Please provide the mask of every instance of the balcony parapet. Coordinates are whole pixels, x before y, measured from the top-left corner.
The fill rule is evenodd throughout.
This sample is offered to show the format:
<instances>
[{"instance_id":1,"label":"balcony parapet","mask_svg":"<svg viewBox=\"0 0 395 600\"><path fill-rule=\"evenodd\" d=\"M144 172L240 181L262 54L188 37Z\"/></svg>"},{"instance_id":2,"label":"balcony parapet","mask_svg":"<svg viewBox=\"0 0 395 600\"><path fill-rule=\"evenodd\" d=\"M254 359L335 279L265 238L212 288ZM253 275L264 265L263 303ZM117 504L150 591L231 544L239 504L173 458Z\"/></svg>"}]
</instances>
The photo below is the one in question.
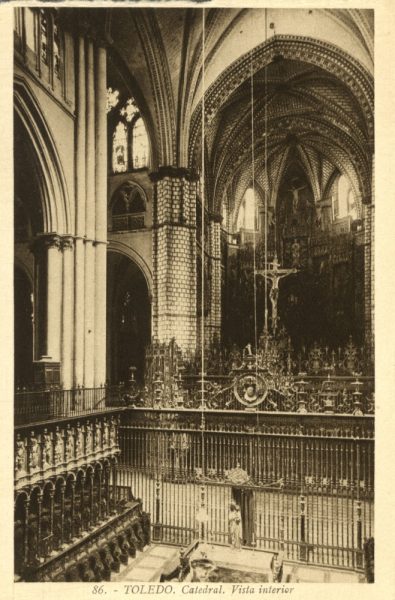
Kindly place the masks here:
<instances>
[{"instance_id":1,"label":"balcony parapet","mask_svg":"<svg viewBox=\"0 0 395 600\"><path fill-rule=\"evenodd\" d=\"M29 430L25 429L16 432L15 439L15 445L14 484L15 490L50 478L60 474L68 473L83 465L89 464L101 459L118 455L120 451L118 437L119 415L106 416L102 415L95 417L87 416L76 422L65 422L61 424L50 424Z\"/></svg>"}]
</instances>

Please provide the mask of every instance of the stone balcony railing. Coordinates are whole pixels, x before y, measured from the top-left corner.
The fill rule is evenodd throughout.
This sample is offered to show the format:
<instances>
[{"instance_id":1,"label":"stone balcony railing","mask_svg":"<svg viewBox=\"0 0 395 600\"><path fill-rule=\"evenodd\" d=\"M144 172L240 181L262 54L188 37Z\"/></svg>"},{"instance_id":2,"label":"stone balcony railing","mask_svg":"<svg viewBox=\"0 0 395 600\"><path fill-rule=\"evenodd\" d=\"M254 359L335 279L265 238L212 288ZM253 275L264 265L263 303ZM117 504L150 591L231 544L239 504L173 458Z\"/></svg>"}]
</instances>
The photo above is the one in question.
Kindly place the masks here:
<instances>
[{"instance_id":1,"label":"stone balcony railing","mask_svg":"<svg viewBox=\"0 0 395 600\"><path fill-rule=\"evenodd\" d=\"M15 435L15 450L14 481L15 490L58 475L67 473L79 467L104 458L115 457L119 452L118 432L119 420L119 415L101 415L96 417L86 416L78 420L66 421L59 423L48 423L47 426L41 425L37 429L23 428L17 429Z\"/></svg>"}]
</instances>

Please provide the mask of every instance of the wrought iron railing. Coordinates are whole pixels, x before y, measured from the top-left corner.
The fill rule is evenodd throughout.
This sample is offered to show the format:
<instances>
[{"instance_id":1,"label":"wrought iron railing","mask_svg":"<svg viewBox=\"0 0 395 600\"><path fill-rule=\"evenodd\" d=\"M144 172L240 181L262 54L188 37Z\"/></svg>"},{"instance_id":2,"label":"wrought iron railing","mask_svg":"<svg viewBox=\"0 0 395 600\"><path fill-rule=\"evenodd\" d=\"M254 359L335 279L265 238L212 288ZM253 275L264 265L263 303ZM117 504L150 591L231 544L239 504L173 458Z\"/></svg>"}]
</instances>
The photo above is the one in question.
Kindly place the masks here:
<instances>
[{"instance_id":1,"label":"wrought iron railing","mask_svg":"<svg viewBox=\"0 0 395 600\"><path fill-rule=\"evenodd\" d=\"M143 499L144 506L153 516L154 530L158 540L186 545L194 539L201 489L205 490L208 524L208 542L220 544L228 544L228 503L236 501L242 506L244 544L261 549L284 549L287 559L362 570L364 540L374 535L374 430L372 417L296 414L268 414L236 413L169 410L135 410L123 412L119 433L120 457L118 482Z\"/></svg>"},{"instance_id":2,"label":"wrought iron railing","mask_svg":"<svg viewBox=\"0 0 395 600\"><path fill-rule=\"evenodd\" d=\"M14 417L14 422L16 426L59 419L109 411L125 405L124 397L125 391L123 386L103 386L96 388L77 387L73 389L35 389L31 390L25 388L17 389L15 394Z\"/></svg>"}]
</instances>

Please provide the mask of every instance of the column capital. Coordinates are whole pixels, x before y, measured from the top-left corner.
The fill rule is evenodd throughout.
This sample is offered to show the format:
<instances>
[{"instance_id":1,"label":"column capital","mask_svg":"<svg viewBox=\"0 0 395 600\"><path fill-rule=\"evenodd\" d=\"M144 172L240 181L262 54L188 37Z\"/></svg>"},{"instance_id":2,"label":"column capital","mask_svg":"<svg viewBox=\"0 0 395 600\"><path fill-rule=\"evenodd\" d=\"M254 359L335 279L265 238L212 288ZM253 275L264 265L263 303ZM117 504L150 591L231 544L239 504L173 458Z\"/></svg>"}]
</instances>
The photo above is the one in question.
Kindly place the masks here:
<instances>
[{"instance_id":1,"label":"column capital","mask_svg":"<svg viewBox=\"0 0 395 600\"><path fill-rule=\"evenodd\" d=\"M30 248L34 254L39 254L51 248L56 248L61 251L62 245L62 238L59 234L53 233L43 233L45 234L40 234L35 238L31 244Z\"/></svg>"},{"instance_id":2,"label":"column capital","mask_svg":"<svg viewBox=\"0 0 395 600\"><path fill-rule=\"evenodd\" d=\"M221 224L223 219L221 214L219 213L210 212L209 214L209 218L211 222Z\"/></svg>"},{"instance_id":3,"label":"column capital","mask_svg":"<svg viewBox=\"0 0 395 600\"><path fill-rule=\"evenodd\" d=\"M74 245L74 237L72 236L63 236L61 239L61 247L63 251L66 250L71 249L69 250L73 249Z\"/></svg>"},{"instance_id":4,"label":"column capital","mask_svg":"<svg viewBox=\"0 0 395 600\"><path fill-rule=\"evenodd\" d=\"M159 167L158 171L150 173L150 178L153 183L157 182L165 178L184 179L188 181L199 181L199 174L194 170L182 167L168 166L163 166Z\"/></svg>"}]
</instances>

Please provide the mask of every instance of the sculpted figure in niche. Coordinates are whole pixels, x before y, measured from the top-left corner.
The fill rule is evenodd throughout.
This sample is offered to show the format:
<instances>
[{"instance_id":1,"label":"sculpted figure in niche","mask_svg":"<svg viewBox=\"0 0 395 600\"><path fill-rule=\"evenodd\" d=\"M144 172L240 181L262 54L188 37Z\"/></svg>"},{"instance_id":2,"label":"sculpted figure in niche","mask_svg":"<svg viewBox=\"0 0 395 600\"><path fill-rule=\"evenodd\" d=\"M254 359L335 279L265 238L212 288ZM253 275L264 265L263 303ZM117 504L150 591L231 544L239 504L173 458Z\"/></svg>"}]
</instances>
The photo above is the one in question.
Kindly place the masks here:
<instances>
[{"instance_id":1,"label":"sculpted figure in niche","mask_svg":"<svg viewBox=\"0 0 395 600\"><path fill-rule=\"evenodd\" d=\"M30 470L34 470L34 469L38 468L39 462L39 446L37 438L35 436L33 430L30 437L30 449L29 466Z\"/></svg>"},{"instance_id":2,"label":"sculpted figure in niche","mask_svg":"<svg viewBox=\"0 0 395 600\"><path fill-rule=\"evenodd\" d=\"M18 433L17 436L16 446L15 459L15 468L17 472L22 471L24 470L25 466L25 446L24 441L20 439L20 435Z\"/></svg>"},{"instance_id":3,"label":"sculpted figure in niche","mask_svg":"<svg viewBox=\"0 0 395 600\"><path fill-rule=\"evenodd\" d=\"M52 444L51 435L47 432L46 428L44 431L43 440L43 465L45 466L49 466L52 462Z\"/></svg>"},{"instance_id":4,"label":"sculpted figure in niche","mask_svg":"<svg viewBox=\"0 0 395 600\"><path fill-rule=\"evenodd\" d=\"M55 464L58 465L58 464L63 462L63 441L62 434L59 429L59 427L56 427L55 438L55 452L54 450L55 457Z\"/></svg>"},{"instance_id":5,"label":"sculpted figure in niche","mask_svg":"<svg viewBox=\"0 0 395 600\"><path fill-rule=\"evenodd\" d=\"M73 430L68 426L67 434L66 453L66 458L67 460L71 460L74 456L74 439Z\"/></svg>"}]
</instances>

